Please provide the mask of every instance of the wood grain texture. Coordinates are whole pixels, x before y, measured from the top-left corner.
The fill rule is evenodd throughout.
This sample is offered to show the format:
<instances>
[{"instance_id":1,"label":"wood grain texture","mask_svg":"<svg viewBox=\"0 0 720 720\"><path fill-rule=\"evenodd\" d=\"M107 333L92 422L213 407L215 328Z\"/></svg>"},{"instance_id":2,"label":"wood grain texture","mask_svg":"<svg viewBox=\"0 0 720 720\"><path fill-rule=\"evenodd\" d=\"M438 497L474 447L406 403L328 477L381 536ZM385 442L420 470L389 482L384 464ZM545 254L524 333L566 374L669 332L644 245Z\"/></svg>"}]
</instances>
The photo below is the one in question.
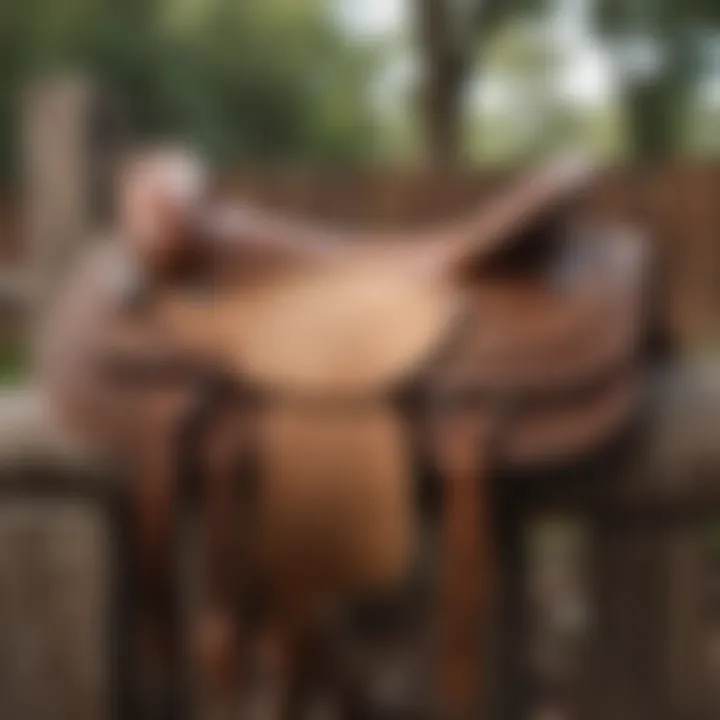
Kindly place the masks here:
<instances>
[{"instance_id":1,"label":"wood grain texture","mask_svg":"<svg viewBox=\"0 0 720 720\"><path fill-rule=\"evenodd\" d=\"M108 630L108 528L104 526L102 515L89 506L32 500L5 501L0 509L0 685L0 715L9 720L52 720L71 717L80 720L100 720L109 717L110 644Z\"/></svg>"}]
</instances>

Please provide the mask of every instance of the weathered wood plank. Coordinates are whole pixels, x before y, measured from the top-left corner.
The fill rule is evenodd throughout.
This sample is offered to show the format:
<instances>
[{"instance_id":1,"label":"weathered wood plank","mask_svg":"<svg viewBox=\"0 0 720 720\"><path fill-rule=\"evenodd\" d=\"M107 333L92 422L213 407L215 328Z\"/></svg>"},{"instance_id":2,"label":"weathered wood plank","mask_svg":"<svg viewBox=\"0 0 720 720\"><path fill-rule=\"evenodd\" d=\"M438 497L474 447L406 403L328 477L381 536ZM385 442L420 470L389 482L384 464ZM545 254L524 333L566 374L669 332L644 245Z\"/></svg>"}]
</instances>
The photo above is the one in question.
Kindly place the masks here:
<instances>
[{"instance_id":1,"label":"weathered wood plank","mask_svg":"<svg viewBox=\"0 0 720 720\"><path fill-rule=\"evenodd\" d=\"M658 531L667 532L662 520L696 522L720 512L720 443L716 442L720 416L720 365L689 362L663 370L654 380L646 427L632 450L616 464L586 466L560 479L521 481L520 492L513 492L513 512L528 517L540 514L570 512L595 521L593 539L598 637L602 638L593 661L603 684L603 708L633 708L638 717L659 717L670 708L681 708L688 688L696 687L695 671L673 672L681 656L699 668L696 649L698 633L685 634L689 622L695 629L698 594L687 595L678 591L678 573L698 559L695 544L687 545L685 530L659 543ZM101 457L57 428L36 389L26 388L5 393L0 400L0 494L46 493L108 497L107 493L122 493L122 480ZM76 542L97 548L101 556L106 556L97 529L104 526L98 515L77 516L78 510L46 509L27 528L28 542L50 545L63 555L64 522L85 528L85 540ZM508 657L504 671L521 682L515 686L516 700L527 698L529 676L521 669L527 658L525 623L527 605L519 594L525 592L527 577L512 588L519 613L505 624L519 633L505 650ZM13 570L0 564L0 581L25 588L48 582L45 577L71 577L74 571L50 550L38 553L48 561L39 570L20 554L12 559L29 568L14 581ZM69 636L47 631L48 646L37 657L61 657ZM87 590L105 571L97 558L81 562ZM82 662L72 683L97 687L81 672ZM0 506L0 534L13 523L4 515L5 499ZM40 679L43 660L37 659L30 675ZM20 618L21 606L17 604L5 611L9 617ZM85 702L96 702L98 689L91 691ZM50 621L65 610L48 610ZM658 692L658 678L663 678L663 693ZM523 702L508 712L518 714ZM71 625L58 621L70 633ZM98 631L97 613L92 624ZM588 700L598 696L588 691ZM18 619L18 628L27 623Z\"/></svg>"},{"instance_id":2,"label":"weathered wood plank","mask_svg":"<svg viewBox=\"0 0 720 720\"><path fill-rule=\"evenodd\" d=\"M28 494L34 491L96 495L116 492L120 476L105 456L62 429L53 419L52 413L37 389L30 386L11 389L0 389L0 493L21 491Z\"/></svg>"},{"instance_id":3,"label":"weathered wood plank","mask_svg":"<svg viewBox=\"0 0 720 720\"><path fill-rule=\"evenodd\" d=\"M119 475L111 469L108 461L61 430L52 420L46 405L35 388L21 388L0 393L0 638L0 716L12 720L51 720L72 717L81 720L99 720L115 717L123 682L120 666L122 599L118 573L122 571L123 534L118 522L120 509L115 501Z\"/></svg>"},{"instance_id":4,"label":"weathered wood plank","mask_svg":"<svg viewBox=\"0 0 720 720\"><path fill-rule=\"evenodd\" d=\"M71 717L81 720L100 720L111 717L110 675L113 670L109 592L112 586L108 576L112 569L108 560L112 540L102 514L97 507L66 502L43 502L36 499L5 499L0 507L0 716L7 719L50 720Z\"/></svg>"},{"instance_id":5,"label":"weathered wood plank","mask_svg":"<svg viewBox=\"0 0 720 720\"><path fill-rule=\"evenodd\" d=\"M624 515L629 519L644 517L655 522L698 519L715 516L720 509L720 443L718 439L720 424L720 367L710 362L687 361L659 369L649 383L647 401L636 427L613 452L600 455L589 462L570 468L552 468L542 475L518 479L517 491L529 512L578 511L593 515L607 514Z\"/></svg>"}]
</instances>

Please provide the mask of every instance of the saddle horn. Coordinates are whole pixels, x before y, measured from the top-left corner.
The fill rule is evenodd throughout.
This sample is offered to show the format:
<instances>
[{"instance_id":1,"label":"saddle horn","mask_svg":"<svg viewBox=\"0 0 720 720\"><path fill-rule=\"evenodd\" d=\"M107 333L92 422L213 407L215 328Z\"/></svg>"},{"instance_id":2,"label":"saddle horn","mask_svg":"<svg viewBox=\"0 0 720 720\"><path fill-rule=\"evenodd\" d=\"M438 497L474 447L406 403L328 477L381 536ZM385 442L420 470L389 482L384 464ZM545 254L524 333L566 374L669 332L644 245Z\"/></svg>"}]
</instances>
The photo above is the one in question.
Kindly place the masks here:
<instances>
[{"instance_id":1,"label":"saddle horn","mask_svg":"<svg viewBox=\"0 0 720 720\"><path fill-rule=\"evenodd\" d=\"M132 161L126 169L121 179L119 205L120 224L126 241L140 264L152 277L169 275L191 264L197 257L199 248L196 239L196 230L200 216L206 206L209 193L206 169L202 162L189 151L172 148L148 153Z\"/></svg>"}]
</instances>

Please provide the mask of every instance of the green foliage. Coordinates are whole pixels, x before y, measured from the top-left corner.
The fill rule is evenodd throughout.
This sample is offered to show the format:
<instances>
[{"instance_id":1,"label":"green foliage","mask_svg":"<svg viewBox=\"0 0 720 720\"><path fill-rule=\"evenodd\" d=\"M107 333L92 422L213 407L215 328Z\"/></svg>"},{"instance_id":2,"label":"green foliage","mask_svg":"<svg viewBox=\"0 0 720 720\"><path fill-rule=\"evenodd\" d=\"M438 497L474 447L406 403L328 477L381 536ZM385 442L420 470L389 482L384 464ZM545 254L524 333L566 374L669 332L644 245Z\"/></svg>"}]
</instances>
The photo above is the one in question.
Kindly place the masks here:
<instances>
[{"instance_id":1,"label":"green foliage","mask_svg":"<svg viewBox=\"0 0 720 720\"><path fill-rule=\"evenodd\" d=\"M604 32L612 35L631 30L640 30L662 35L671 34L688 27L697 27L720 24L720 4L715 0L597 0L594 4L596 24Z\"/></svg>"},{"instance_id":2,"label":"green foliage","mask_svg":"<svg viewBox=\"0 0 720 720\"><path fill-rule=\"evenodd\" d=\"M504 107L486 110L472 147L473 156L488 162L531 162L576 142L598 154L608 155L608 143L591 124L581 108L572 106L564 95L558 80L562 72L573 60L568 47L557 41L557 37L532 16L510 23L488 43L485 54L485 72L505 90ZM602 117L606 124L610 118Z\"/></svg>"},{"instance_id":3,"label":"green foliage","mask_svg":"<svg viewBox=\"0 0 720 720\"><path fill-rule=\"evenodd\" d=\"M18 345L12 345L12 346L0 348L0 386L7 385L17 382L23 378L27 369L27 355L25 349Z\"/></svg>"},{"instance_id":4,"label":"green foliage","mask_svg":"<svg viewBox=\"0 0 720 720\"><path fill-rule=\"evenodd\" d=\"M678 152L685 146L692 95L702 77L703 63L701 39L709 33L720 29L720 4L715 0L597 0L595 4L595 20L600 33L613 44L624 43L626 48L643 37L651 41L661 64L657 73L650 75L626 73L624 90L627 119L636 152L641 157L655 157Z\"/></svg>"},{"instance_id":5,"label":"green foliage","mask_svg":"<svg viewBox=\"0 0 720 720\"><path fill-rule=\"evenodd\" d=\"M212 151L217 159L238 160L260 158L272 160L355 160L367 154L372 138L372 125L367 94L367 80L373 59L370 53L351 48L316 3L304 3L288 11L289 3L280 1L235 3L228 0L203 5L203 13L174 36L164 59L166 103L178 117L186 118L204 146Z\"/></svg>"},{"instance_id":6,"label":"green foliage","mask_svg":"<svg viewBox=\"0 0 720 720\"><path fill-rule=\"evenodd\" d=\"M180 136L197 144L217 160L230 162L275 160L354 161L367 156L373 147L375 129L368 94L380 51L376 48L353 45L332 20L328 2L317 0L33 0L2 0L0 7L0 174L10 172L16 137L17 99L23 85L37 73L81 68L115 92L137 136Z\"/></svg>"}]
</instances>

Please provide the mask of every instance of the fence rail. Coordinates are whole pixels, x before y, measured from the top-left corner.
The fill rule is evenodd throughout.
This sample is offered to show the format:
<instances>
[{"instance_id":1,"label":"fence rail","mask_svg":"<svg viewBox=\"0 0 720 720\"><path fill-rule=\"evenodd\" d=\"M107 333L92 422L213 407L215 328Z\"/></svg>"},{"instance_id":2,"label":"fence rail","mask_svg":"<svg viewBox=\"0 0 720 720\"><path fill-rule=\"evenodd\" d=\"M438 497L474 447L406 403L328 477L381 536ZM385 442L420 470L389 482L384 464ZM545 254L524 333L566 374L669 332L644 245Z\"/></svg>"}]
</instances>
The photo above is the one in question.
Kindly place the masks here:
<instances>
[{"instance_id":1,"label":"fence rail","mask_svg":"<svg viewBox=\"0 0 720 720\"><path fill-rule=\"evenodd\" d=\"M546 475L504 478L495 509L503 557L497 631L492 650L495 676L491 717L501 720L542 717L587 719L626 718L630 720L709 718L720 704L717 646L720 641L718 547L711 521L720 514L720 447L715 434L720 422L720 365L689 363L664 368L654 379L637 433L591 462ZM0 465L1 527L15 528L6 540L20 549L0 565L0 584L12 582L24 589L42 587L60 603L19 605L4 637L14 647L22 647L24 635L41 621L45 636L29 657L24 698L18 689L13 697L20 707L35 707L33 693L39 682L56 696L56 708L86 708L73 717L93 719L112 716L109 711L98 714L99 698L111 698L110 668L121 668L121 647L109 641L108 618L121 623L121 615L108 614L108 587L116 587L126 561L116 552L127 532L117 523L123 504L123 478L107 461L69 439L55 427L35 390L21 390L0 397ZM48 669L67 655L74 658L58 677ZM96 664L103 672L88 672ZM11 519L2 514L15 508Z\"/></svg>"}]
</instances>

